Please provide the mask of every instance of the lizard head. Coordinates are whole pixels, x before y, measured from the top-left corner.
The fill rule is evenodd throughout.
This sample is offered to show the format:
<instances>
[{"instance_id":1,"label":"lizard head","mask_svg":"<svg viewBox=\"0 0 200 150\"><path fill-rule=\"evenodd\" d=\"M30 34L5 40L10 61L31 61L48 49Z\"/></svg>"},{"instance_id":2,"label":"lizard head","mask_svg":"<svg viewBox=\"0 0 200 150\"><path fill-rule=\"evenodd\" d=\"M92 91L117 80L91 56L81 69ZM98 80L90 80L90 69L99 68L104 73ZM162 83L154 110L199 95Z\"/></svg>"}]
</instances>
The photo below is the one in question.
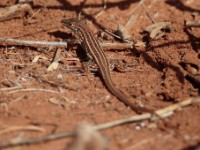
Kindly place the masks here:
<instances>
[{"instance_id":1,"label":"lizard head","mask_svg":"<svg viewBox=\"0 0 200 150\"><path fill-rule=\"evenodd\" d=\"M79 32L79 24L83 23L84 20L72 19L68 19L66 20L62 20L61 23L69 28L73 31L75 32Z\"/></svg>"}]
</instances>

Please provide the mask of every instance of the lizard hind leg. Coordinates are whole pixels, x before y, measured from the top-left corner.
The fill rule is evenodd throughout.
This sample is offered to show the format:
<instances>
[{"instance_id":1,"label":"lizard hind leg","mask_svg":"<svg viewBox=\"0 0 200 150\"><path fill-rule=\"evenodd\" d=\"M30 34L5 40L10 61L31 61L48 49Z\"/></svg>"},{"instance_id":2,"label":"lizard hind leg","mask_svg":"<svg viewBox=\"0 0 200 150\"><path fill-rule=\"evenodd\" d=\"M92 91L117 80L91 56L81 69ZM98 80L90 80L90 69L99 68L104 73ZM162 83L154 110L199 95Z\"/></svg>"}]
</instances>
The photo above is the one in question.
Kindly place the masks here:
<instances>
[{"instance_id":1,"label":"lizard hind leg","mask_svg":"<svg viewBox=\"0 0 200 150\"><path fill-rule=\"evenodd\" d=\"M82 66L83 74L86 75L90 74L92 72L98 72L98 68L97 64L92 61L88 61L86 62L82 62Z\"/></svg>"},{"instance_id":2,"label":"lizard hind leg","mask_svg":"<svg viewBox=\"0 0 200 150\"><path fill-rule=\"evenodd\" d=\"M121 60L113 59L111 60L110 61L110 70L115 70L119 72L123 72L121 73L126 72L126 64Z\"/></svg>"}]
</instances>

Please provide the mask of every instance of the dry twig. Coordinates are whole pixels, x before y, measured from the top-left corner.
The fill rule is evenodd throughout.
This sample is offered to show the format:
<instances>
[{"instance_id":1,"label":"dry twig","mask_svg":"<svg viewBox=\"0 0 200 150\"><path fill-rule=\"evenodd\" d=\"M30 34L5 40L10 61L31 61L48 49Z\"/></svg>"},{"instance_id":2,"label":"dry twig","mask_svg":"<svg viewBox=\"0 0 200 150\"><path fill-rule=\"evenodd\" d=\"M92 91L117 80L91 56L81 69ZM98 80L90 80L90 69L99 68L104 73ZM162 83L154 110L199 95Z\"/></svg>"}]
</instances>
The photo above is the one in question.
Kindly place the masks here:
<instances>
[{"instance_id":1,"label":"dry twig","mask_svg":"<svg viewBox=\"0 0 200 150\"><path fill-rule=\"evenodd\" d=\"M3 127L2 131L1 129L0 131L0 135L12 132L19 131L37 131L42 132L46 131L42 128L37 126L28 125L30 126L15 126ZM2 128L1 126L0 128Z\"/></svg>"},{"instance_id":2,"label":"dry twig","mask_svg":"<svg viewBox=\"0 0 200 150\"><path fill-rule=\"evenodd\" d=\"M34 41L26 40L22 40L7 38L0 38L0 42L4 42L8 44L10 43L11 44L25 45L38 46L59 46L63 47L61 46L67 47L68 45L68 43L66 42L55 42L39 41ZM134 47L134 43L110 43L106 42L108 43L100 43L100 44L103 48L110 49L120 50L123 49L132 48ZM77 42L78 43L74 42L76 43L69 43L72 44L80 44Z\"/></svg>"},{"instance_id":3,"label":"dry twig","mask_svg":"<svg viewBox=\"0 0 200 150\"><path fill-rule=\"evenodd\" d=\"M14 90L7 93L10 94L11 94L19 92L45 92L56 93L60 93L60 92L47 89L41 89L33 88L30 88L26 89L22 89Z\"/></svg>"},{"instance_id":4,"label":"dry twig","mask_svg":"<svg viewBox=\"0 0 200 150\"><path fill-rule=\"evenodd\" d=\"M148 113L143 114L121 119L114 121L109 122L102 124L93 126L93 129L96 130L103 130L117 126L125 124L130 123L136 122L144 120L152 120L162 119L171 116L174 112L175 111L192 104L200 102L200 97L196 97L198 98L190 98L186 100L176 104L171 105L162 109L155 111L156 116L152 116L152 114ZM52 134L48 135L44 137L35 138L27 139L22 139L15 141L15 140L13 141L12 139L6 142L1 142L0 144L0 148L4 148L13 146L29 144L33 144L51 141L53 140L57 140L63 138L74 136L76 135L76 132L74 131L70 131L72 132L64 132Z\"/></svg>"},{"instance_id":5,"label":"dry twig","mask_svg":"<svg viewBox=\"0 0 200 150\"><path fill-rule=\"evenodd\" d=\"M14 44L24 45L37 46L67 46L67 43L65 42L55 42L39 41L34 41L26 40L22 40L7 38L0 38L0 42L2 42Z\"/></svg>"},{"instance_id":6,"label":"dry twig","mask_svg":"<svg viewBox=\"0 0 200 150\"><path fill-rule=\"evenodd\" d=\"M185 28L198 27L200 27L200 23L188 22L190 23L186 23Z\"/></svg>"},{"instance_id":7,"label":"dry twig","mask_svg":"<svg viewBox=\"0 0 200 150\"><path fill-rule=\"evenodd\" d=\"M107 0L102 0L103 2L103 6L101 10L97 13L95 14L95 18L97 18L101 15L102 15L105 10L106 10L107 6Z\"/></svg>"}]
</instances>

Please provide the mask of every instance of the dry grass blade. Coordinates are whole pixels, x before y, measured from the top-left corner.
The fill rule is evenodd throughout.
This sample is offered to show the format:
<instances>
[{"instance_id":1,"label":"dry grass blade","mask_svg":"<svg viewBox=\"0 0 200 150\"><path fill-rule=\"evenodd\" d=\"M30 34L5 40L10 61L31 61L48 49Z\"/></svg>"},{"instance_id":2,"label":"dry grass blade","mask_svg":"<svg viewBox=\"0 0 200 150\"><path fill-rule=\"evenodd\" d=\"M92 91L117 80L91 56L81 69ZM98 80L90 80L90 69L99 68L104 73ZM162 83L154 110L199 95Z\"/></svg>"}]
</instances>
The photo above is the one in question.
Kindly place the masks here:
<instances>
[{"instance_id":1,"label":"dry grass blade","mask_svg":"<svg viewBox=\"0 0 200 150\"><path fill-rule=\"evenodd\" d=\"M46 89L40 89L34 88L30 88L28 89L24 89L14 90L7 93L10 94L11 94L19 92L45 92L56 93L60 93L60 92Z\"/></svg>"},{"instance_id":2,"label":"dry grass blade","mask_svg":"<svg viewBox=\"0 0 200 150\"><path fill-rule=\"evenodd\" d=\"M100 17L103 13L103 11L104 13L107 7L107 0L103 0L103 6L101 10L95 15L95 19L96 18Z\"/></svg>"},{"instance_id":3,"label":"dry grass blade","mask_svg":"<svg viewBox=\"0 0 200 150\"><path fill-rule=\"evenodd\" d=\"M29 125L31 126L14 126L6 127L2 130L0 130L0 135L12 132L19 131L36 131L43 132L46 130L40 127Z\"/></svg>"}]
</instances>

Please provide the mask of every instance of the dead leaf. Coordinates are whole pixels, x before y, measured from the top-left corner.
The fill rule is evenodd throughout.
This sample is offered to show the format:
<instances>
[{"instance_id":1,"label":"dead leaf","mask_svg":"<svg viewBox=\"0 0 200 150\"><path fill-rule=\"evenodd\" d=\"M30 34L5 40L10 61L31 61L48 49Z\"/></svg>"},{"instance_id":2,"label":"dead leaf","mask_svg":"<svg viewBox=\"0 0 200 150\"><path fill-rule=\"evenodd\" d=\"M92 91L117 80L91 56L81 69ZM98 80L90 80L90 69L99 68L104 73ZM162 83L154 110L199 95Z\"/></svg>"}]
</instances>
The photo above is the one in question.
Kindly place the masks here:
<instances>
[{"instance_id":1,"label":"dead leaf","mask_svg":"<svg viewBox=\"0 0 200 150\"><path fill-rule=\"evenodd\" d=\"M132 36L131 37L130 32L125 28L127 27L123 27L125 26L119 24L118 27L117 31L115 33L120 37L121 37L123 41L130 40Z\"/></svg>"},{"instance_id":2,"label":"dead leaf","mask_svg":"<svg viewBox=\"0 0 200 150\"><path fill-rule=\"evenodd\" d=\"M57 70L57 69L59 65L59 63L57 62L52 62L47 69L47 71L50 71Z\"/></svg>"},{"instance_id":3,"label":"dead leaf","mask_svg":"<svg viewBox=\"0 0 200 150\"><path fill-rule=\"evenodd\" d=\"M155 23L151 25L150 25L144 29L146 30L144 31L148 32L151 39L158 39L165 35L165 31L167 30L171 30L170 23L171 22L157 22L159 23Z\"/></svg>"},{"instance_id":4,"label":"dead leaf","mask_svg":"<svg viewBox=\"0 0 200 150\"><path fill-rule=\"evenodd\" d=\"M44 56L38 55L37 56L36 55L32 61L32 63L36 63L39 59L49 60Z\"/></svg>"},{"instance_id":5,"label":"dead leaf","mask_svg":"<svg viewBox=\"0 0 200 150\"><path fill-rule=\"evenodd\" d=\"M59 64L58 61L60 60L61 54L61 49L57 49L56 53L55 53L53 61L49 66L47 69L47 71L50 71L57 70Z\"/></svg>"}]
</instances>

